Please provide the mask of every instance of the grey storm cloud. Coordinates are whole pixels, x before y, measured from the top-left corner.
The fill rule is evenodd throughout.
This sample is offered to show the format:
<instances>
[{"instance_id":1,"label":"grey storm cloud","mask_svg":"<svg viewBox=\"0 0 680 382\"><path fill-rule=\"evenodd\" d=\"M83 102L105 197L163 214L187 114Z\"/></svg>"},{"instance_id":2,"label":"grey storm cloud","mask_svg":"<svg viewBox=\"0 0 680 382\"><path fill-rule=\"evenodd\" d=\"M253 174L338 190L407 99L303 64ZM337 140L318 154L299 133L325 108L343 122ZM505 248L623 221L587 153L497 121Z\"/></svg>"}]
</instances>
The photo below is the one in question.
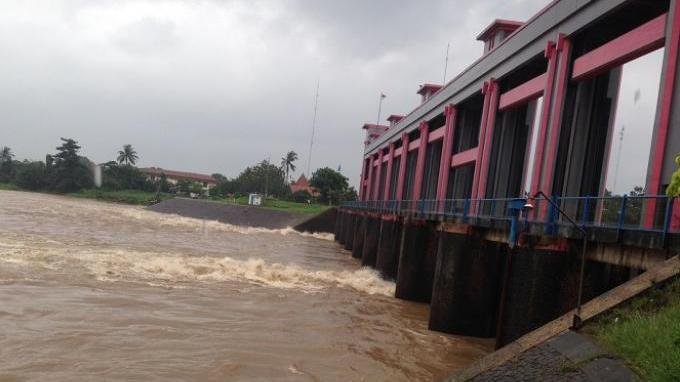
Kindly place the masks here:
<instances>
[{"instance_id":1,"label":"grey storm cloud","mask_svg":"<svg viewBox=\"0 0 680 382\"><path fill-rule=\"evenodd\" d=\"M448 79L482 55L482 44L473 39L494 18L526 19L546 5L547 0L505 1L492 0L464 1L255 1L97 1L67 0L59 1L3 1L0 7L0 49L3 53L0 74L0 144L12 147L19 158L41 159L56 147L59 137L71 137L82 143L85 155L98 162L109 161L123 144L130 143L139 151L141 165L235 176L244 167L269 157L275 162L289 149L300 154L299 173L304 170L307 157L316 82L320 81L319 113L312 167L341 167L354 184L359 177L363 137L362 123L376 120L378 96L382 91L388 96L383 105L383 117L389 113L407 113L418 105L417 86L425 82L442 82L446 43L452 44Z\"/></svg>"}]
</instances>

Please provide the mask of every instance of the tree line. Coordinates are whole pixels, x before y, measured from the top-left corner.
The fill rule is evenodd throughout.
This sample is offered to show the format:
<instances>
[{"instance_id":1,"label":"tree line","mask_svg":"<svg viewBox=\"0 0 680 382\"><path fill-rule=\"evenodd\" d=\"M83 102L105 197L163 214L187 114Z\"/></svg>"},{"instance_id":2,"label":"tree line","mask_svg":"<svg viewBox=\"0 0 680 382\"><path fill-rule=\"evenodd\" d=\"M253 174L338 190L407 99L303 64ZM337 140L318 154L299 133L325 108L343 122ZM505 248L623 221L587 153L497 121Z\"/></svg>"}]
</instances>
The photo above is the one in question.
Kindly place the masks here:
<instances>
[{"instance_id":1,"label":"tree line","mask_svg":"<svg viewBox=\"0 0 680 382\"><path fill-rule=\"evenodd\" d=\"M282 158L279 167L266 159L247 167L234 178L230 178L218 173L212 175L218 185L209 191L212 197L236 197L252 193L258 193L271 197L293 200L301 202L314 201L325 203L336 204L344 200L356 200L356 192L353 187L349 187L347 178L339 172L327 167L316 170L310 178L311 185L319 192L313 196L304 190L293 194L290 189L290 175L296 168L297 153L290 151ZM8 147L0 148L0 182L13 184L26 190L68 193L94 187L94 169L96 164L80 154L81 148L77 141L69 138L61 138L61 145L57 147L55 154L47 154L44 161L16 160L13 151ZM117 154L116 159L99 165L102 170L102 188L108 190L134 190L182 194L202 194L205 190L201 183L184 180L171 184L164 173L156 179L149 178L135 166L139 158L138 154L130 144L126 144Z\"/></svg>"}]
</instances>

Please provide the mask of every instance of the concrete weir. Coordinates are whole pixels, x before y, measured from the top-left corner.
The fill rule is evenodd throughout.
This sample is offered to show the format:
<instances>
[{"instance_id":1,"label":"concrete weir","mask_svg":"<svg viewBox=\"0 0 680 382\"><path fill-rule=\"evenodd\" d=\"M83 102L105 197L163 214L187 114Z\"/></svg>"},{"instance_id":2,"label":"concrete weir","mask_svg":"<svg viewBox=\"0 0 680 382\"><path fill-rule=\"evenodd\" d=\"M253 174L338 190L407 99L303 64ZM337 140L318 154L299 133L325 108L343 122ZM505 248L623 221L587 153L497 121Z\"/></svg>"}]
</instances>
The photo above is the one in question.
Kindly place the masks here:
<instances>
[{"instance_id":1,"label":"concrete weir","mask_svg":"<svg viewBox=\"0 0 680 382\"><path fill-rule=\"evenodd\" d=\"M407 300L429 303L431 299L438 244L438 232L434 223L420 220L412 220L404 222L401 239L401 248L397 273L395 297Z\"/></svg>"},{"instance_id":2,"label":"concrete weir","mask_svg":"<svg viewBox=\"0 0 680 382\"><path fill-rule=\"evenodd\" d=\"M374 216L365 216L365 239L362 246L362 265L367 266L375 267L380 234L381 220Z\"/></svg>"},{"instance_id":3,"label":"concrete weir","mask_svg":"<svg viewBox=\"0 0 680 382\"><path fill-rule=\"evenodd\" d=\"M366 230L368 222L368 218L365 214L361 214L356 216L356 223L353 234L354 238L353 241L353 245L351 249L353 258L362 259L363 253L364 244L366 237Z\"/></svg>"},{"instance_id":4,"label":"concrete weir","mask_svg":"<svg viewBox=\"0 0 680 382\"><path fill-rule=\"evenodd\" d=\"M429 329L468 336L485 337L495 337L497 309L500 296L501 282L504 268L505 254L503 246L499 243L485 241L478 237L455 233L442 232L440 236L432 296Z\"/></svg>"},{"instance_id":5,"label":"concrete weir","mask_svg":"<svg viewBox=\"0 0 680 382\"><path fill-rule=\"evenodd\" d=\"M386 216L381 219L379 239L375 268L379 271L383 278L390 280L396 280L399 259L402 228L401 222L394 216Z\"/></svg>"}]
</instances>

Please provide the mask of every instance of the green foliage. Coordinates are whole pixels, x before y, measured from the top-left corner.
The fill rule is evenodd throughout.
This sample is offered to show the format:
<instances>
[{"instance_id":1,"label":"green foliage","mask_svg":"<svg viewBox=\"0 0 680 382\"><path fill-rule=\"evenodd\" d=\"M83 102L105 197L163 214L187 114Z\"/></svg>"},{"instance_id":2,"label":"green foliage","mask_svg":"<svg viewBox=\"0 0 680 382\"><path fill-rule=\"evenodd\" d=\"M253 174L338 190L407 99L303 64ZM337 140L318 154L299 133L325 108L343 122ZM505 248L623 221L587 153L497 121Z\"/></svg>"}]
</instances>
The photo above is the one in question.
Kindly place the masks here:
<instances>
[{"instance_id":1,"label":"green foliage","mask_svg":"<svg viewBox=\"0 0 680 382\"><path fill-rule=\"evenodd\" d=\"M123 150L118 151L118 155L117 160L119 164L135 165L138 158L137 152L133 148L130 144L126 144L123 146Z\"/></svg>"},{"instance_id":2,"label":"green foliage","mask_svg":"<svg viewBox=\"0 0 680 382\"><path fill-rule=\"evenodd\" d=\"M285 174L285 182L289 182L290 179L289 174L291 171L295 171L296 167L294 163L298 158L297 153L293 151L289 151L285 156L281 158L281 168Z\"/></svg>"},{"instance_id":3,"label":"green foliage","mask_svg":"<svg viewBox=\"0 0 680 382\"><path fill-rule=\"evenodd\" d=\"M84 189L74 193L69 194L70 196L94 199L119 203L142 205L149 205L154 204L162 200L168 199L173 196L165 193L159 193L135 190L120 190L116 191L97 189Z\"/></svg>"},{"instance_id":4,"label":"green foliage","mask_svg":"<svg viewBox=\"0 0 680 382\"><path fill-rule=\"evenodd\" d=\"M144 175L140 170L133 166L125 164L126 165L120 165L115 162L109 162L103 166L102 177L102 184L103 188L111 190L132 190L155 191L158 187Z\"/></svg>"},{"instance_id":5,"label":"green foliage","mask_svg":"<svg viewBox=\"0 0 680 382\"><path fill-rule=\"evenodd\" d=\"M671 180L666 190L667 196L680 196L680 154L675 159L676 164L678 168L672 175Z\"/></svg>"},{"instance_id":6,"label":"green foliage","mask_svg":"<svg viewBox=\"0 0 680 382\"><path fill-rule=\"evenodd\" d=\"M177 188L180 192L188 195L189 193L199 194L199 195L203 193L203 185L198 182L187 180L180 180L177 184Z\"/></svg>"},{"instance_id":7,"label":"green foliage","mask_svg":"<svg viewBox=\"0 0 680 382\"><path fill-rule=\"evenodd\" d=\"M15 178L14 180L17 186L24 189L36 191L47 187L47 176L46 167L44 163L40 161L31 162L25 161L18 166Z\"/></svg>"},{"instance_id":8,"label":"green foliage","mask_svg":"<svg viewBox=\"0 0 680 382\"><path fill-rule=\"evenodd\" d=\"M15 173L15 165L13 159L14 155L9 147L5 146L0 150L0 182L7 182L11 181L14 177Z\"/></svg>"},{"instance_id":9,"label":"green foliage","mask_svg":"<svg viewBox=\"0 0 680 382\"><path fill-rule=\"evenodd\" d=\"M264 195L268 195L281 197L287 195L290 191L285 181L285 174L280 168L272 164L268 160L264 160L254 167L248 167L240 173L238 177L234 180L234 192L243 194L254 193L260 193Z\"/></svg>"},{"instance_id":10,"label":"green foliage","mask_svg":"<svg viewBox=\"0 0 680 382\"><path fill-rule=\"evenodd\" d=\"M622 307L615 310L596 321L591 329L596 339L600 342L611 352L625 359L640 375L644 380L655 381L673 381L680 380L680 279L677 278L660 289L656 289L632 300Z\"/></svg>"},{"instance_id":11,"label":"green foliage","mask_svg":"<svg viewBox=\"0 0 680 382\"><path fill-rule=\"evenodd\" d=\"M93 177L89 161L85 158L78 155L80 147L75 140L71 139L61 138L63 144L57 148L58 153L52 157L53 161L47 168L49 183L52 190L59 192L73 192L85 188L89 188L93 186Z\"/></svg>"},{"instance_id":12,"label":"green foliage","mask_svg":"<svg viewBox=\"0 0 680 382\"><path fill-rule=\"evenodd\" d=\"M305 190L301 190L295 192L291 194L290 199L295 202L298 203L307 203L307 201L311 201L312 199L312 195L308 192Z\"/></svg>"},{"instance_id":13,"label":"green foliage","mask_svg":"<svg viewBox=\"0 0 680 382\"><path fill-rule=\"evenodd\" d=\"M310 185L319 191L320 195L319 199L322 203L337 204L351 194L351 192L348 188L348 179L340 173L328 167L324 167L316 170L312 175L310 181Z\"/></svg>"},{"instance_id":14,"label":"green foliage","mask_svg":"<svg viewBox=\"0 0 680 382\"><path fill-rule=\"evenodd\" d=\"M265 198L263 202L262 206L253 208L261 208L284 211L305 214L318 214L328 209L329 206L316 203L299 203L292 201L269 198ZM239 196L234 198L214 198L213 200L224 203L243 205L248 205L248 196Z\"/></svg>"}]
</instances>

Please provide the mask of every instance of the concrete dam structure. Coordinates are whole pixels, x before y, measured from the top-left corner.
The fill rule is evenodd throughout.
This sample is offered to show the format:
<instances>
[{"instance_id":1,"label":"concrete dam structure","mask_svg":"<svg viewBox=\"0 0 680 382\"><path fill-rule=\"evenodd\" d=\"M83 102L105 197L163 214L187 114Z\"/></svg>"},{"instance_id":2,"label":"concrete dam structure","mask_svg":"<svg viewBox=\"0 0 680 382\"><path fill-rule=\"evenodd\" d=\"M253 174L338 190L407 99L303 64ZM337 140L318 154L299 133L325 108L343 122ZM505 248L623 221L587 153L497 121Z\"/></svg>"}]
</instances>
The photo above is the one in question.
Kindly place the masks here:
<instances>
[{"instance_id":1,"label":"concrete dam structure","mask_svg":"<svg viewBox=\"0 0 680 382\"><path fill-rule=\"evenodd\" d=\"M429 329L469 336L496 338L499 347L567 312L677 254L680 250L680 201L665 195L680 152L680 93L678 86L680 27L680 0L555 0L526 22L496 20L477 37L484 43L484 55L445 85L425 84L418 90L423 102L407 115L390 115L389 125L365 124L366 137L358 201L345 203L336 213L335 239L365 265L376 268L386 278L396 280L396 297L430 304Z\"/></svg>"}]
</instances>

